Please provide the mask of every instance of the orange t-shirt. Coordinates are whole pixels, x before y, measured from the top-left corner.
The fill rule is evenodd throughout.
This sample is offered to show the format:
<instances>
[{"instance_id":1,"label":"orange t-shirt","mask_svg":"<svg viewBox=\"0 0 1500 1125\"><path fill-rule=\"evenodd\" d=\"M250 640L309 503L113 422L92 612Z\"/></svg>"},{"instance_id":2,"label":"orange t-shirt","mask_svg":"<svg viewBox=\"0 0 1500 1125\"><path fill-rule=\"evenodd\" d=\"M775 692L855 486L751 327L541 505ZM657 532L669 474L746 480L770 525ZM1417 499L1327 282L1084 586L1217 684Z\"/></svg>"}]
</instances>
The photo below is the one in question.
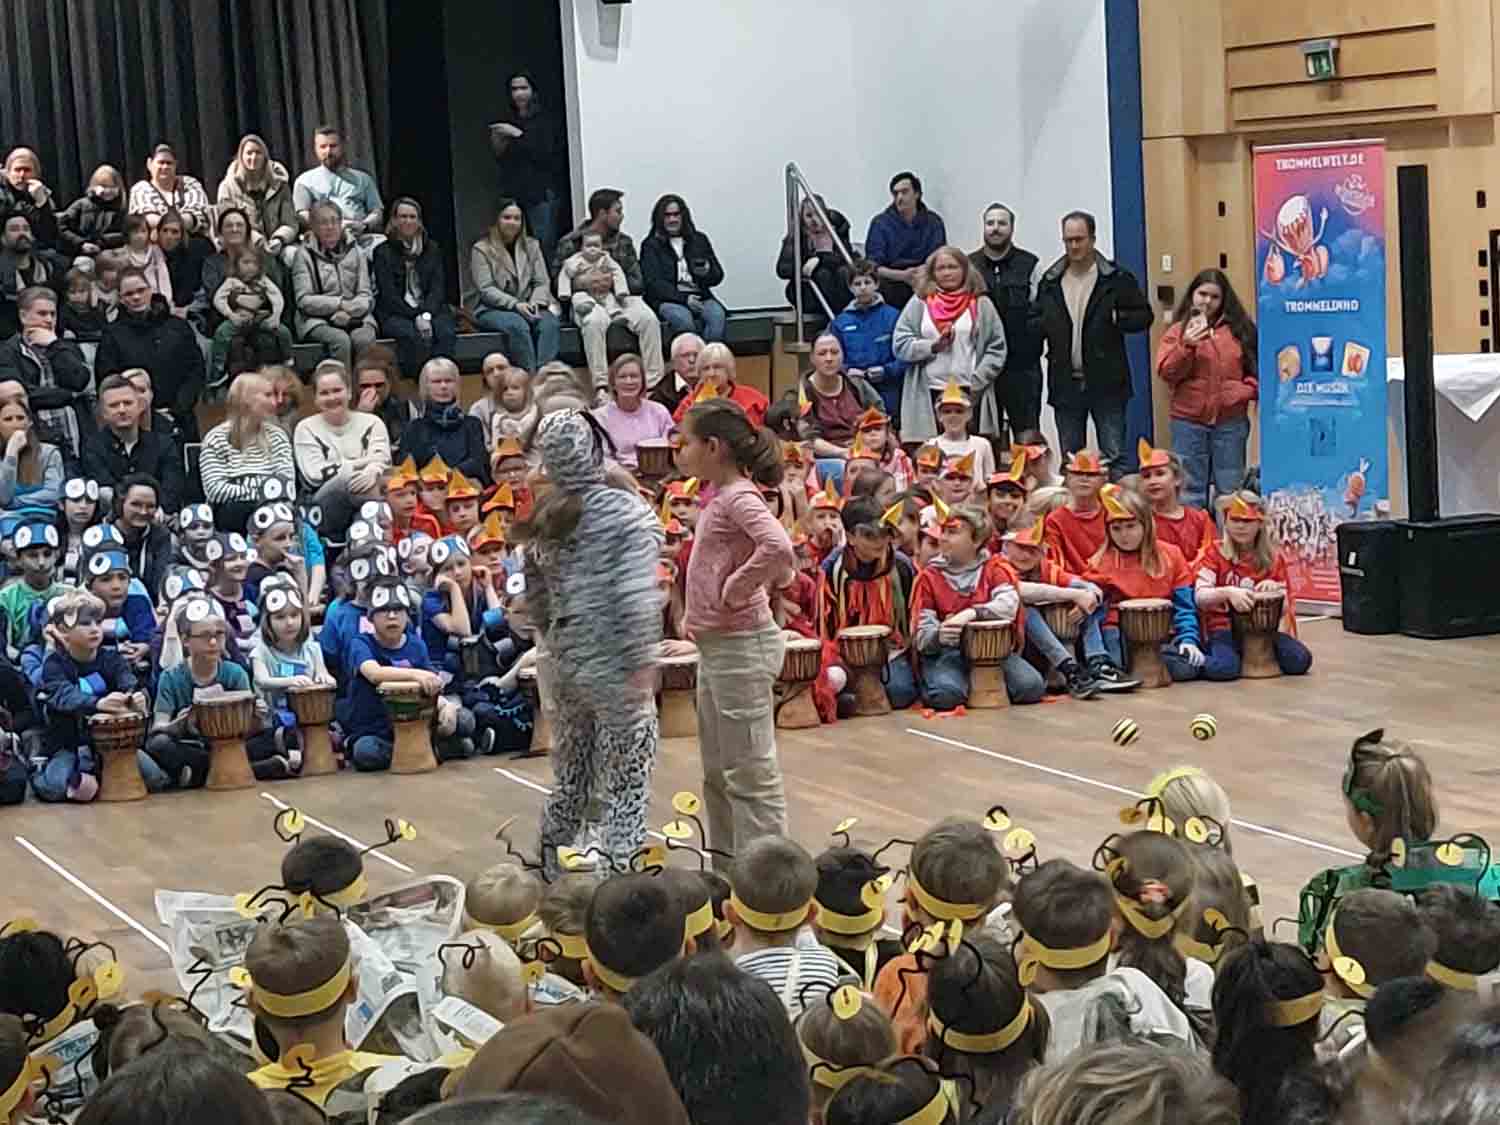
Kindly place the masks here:
<instances>
[{"instance_id":1,"label":"orange t-shirt","mask_svg":"<svg viewBox=\"0 0 1500 1125\"><path fill-rule=\"evenodd\" d=\"M1214 540L1216 529L1213 521L1207 512L1201 509L1185 506L1178 517L1169 517L1159 513L1154 514L1155 529L1158 542L1166 542L1177 546L1191 566Z\"/></svg>"},{"instance_id":2,"label":"orange t-shirt","mask_svg":"<svg viewBox=\"0 0 1500 1125\"><path fill-rule=\"evenodd\" d=\"M927 973L917 971L917 959L912 953L901 953L883 966L877 976L874 989L874 998L890 1016L897 1037L899 1053L921 1055L927 1039Z\"/></svg>"},{"instance_id":3,"label":"orange t-shirt","mask_svg":"<svg viewBox=\"0 0 1500 1125\"><path fill-rule=\"evenodd\" d=\"M1196 563L1197 582L1217 587L1235 586L1250 590L1260 581L1271 580L1287 586L1282 624L1282 629L1291 636L1296 637L1296 615L1295 602L1290 590L1286 565L1283 557L1278 552L1269 571L1258 570L1246 561L1225 559L1217 543L1212 543ZM1221 608L1200 614L1205 637L1215 632L1231 630L1231 621L1226 610Z\"/></svg>"},{"instance_id":4,"label":"orange t-shirt","mask_svg":"<svg viewBox=\"0 0 1500 1125\"><path fill-rule=\"evenodd\" d=\"M1118 602L1125 600L1147 598L1171 599L1175 590L1193 585L1193 574L1179 549L1172 544L1159 542L1157 546L1164 565L1160 575L1154 576L1145 571L1139 551L1126 553L1111 546L1085 574L1086 579L1095 583L1103 589L1110 608L1105 625L1118 626Z\"/></svg>"},{"instance_id":5,"label":"orange t-shirt","mask_svg":"<svg viewBox=\"0 0 1500 1125\"><path fill-rule=\"evenodd\" d=\"M1066 569L1075 573L1083 573L1087 568L1090 560L1105 543L1106 536L1104 512L1102 507L1087 515L1082 515L1067 507L1055 509L1047 516L1044 531L1044 540L1055 559Z\"/></svg>"}]
</instances>

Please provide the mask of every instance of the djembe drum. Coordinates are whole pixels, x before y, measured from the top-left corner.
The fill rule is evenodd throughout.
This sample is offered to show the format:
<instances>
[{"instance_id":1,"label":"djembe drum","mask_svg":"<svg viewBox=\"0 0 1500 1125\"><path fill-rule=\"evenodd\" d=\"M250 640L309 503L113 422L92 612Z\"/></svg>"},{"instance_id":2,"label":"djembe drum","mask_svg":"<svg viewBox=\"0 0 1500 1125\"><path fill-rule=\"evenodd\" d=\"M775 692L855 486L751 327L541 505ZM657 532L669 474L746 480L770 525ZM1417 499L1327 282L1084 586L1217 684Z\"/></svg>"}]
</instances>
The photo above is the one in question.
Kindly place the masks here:
<instances>
[{"instance_id":1,"label":"djembe drum","mask_svg":"<svg viewBox=\"0 0 1500 1125\"><path fill-rule=\"evenodd\" d=\"M1170 673L1161 658L1161 646L1172 637L1172 604L1168 599L1142 598L1121 601L1118 607L1120 630L1128 645L1131 675L1147 688L1163 688L1171 685Z\"/></svg>"},{"instance_id":2,"label":"djembe drum","mask_svg":"<svg viewBox=\"0 0 1500 1125\"><path fill-rule=\"evenodd\" d=\"M821 670L821 642L812 638L800 638L786 642L782 670L778 680L783 692L776 712L775 725L781 729L802 729L819 726L820 722L813 694L813 686Z\"/></svg>"},{"instance_id":3,"label":"djembe drum","mask_svg":"<svg viewBox=\"0 0 1500 1125\"><path fill-rule=\"evenodd\" d=\"M435 705L435 699L426 693L421 684L394 682L378 685L378 691L392 724L394 733L390 772L396 774L411 774L435 770L438 764L433 750L429 726Z\"/></svg>"},{"instance_id":4,"label":"djembe drum","mask_svg":"<svg viewBox=\"0 0 1500 1125\"><path fill-rule=\"evenodd\" d=\"M88 733L91 744L102 762L98 800L110 802L134 801L148 797L148 791L140 771L138 754L144 743L146 731L146 716L140 713L114 714L99 713L89 718Z\"/></svg>"},{"instance_id":5,"label":"djembe drum","mask_svg":"<svg viewBox=\"0 0 1500 1125\"><path fill-rule=\"evenodd\" d=\"M553 737L546 707L542 700L539 680L535 667L520 670L518 674L518 685L519 689L530 705L533 717L533 728L529 754L534 756L550 752L553 746Z\"/></svg>"},{"instance_id":6,"label":"djembe drum","mask_svg":"<svg viewBox=\"0 0 1500 1125\"><path fill-rule=\"evenodd\" d=\"M673 465L671 444L667 438L652 438L637 442L636 449L638 475L643 483L652 485L664 478L672 471Z\"/></svg>"},{"instance_id":7,"label":"djembe drum","mask_svg":"<svg viewBox=\"0 0 1500 1125\"><path fill-rule=\"evenodd\" d=\"M318 776L336 772L338 763L333 751L328 725L333 719L336 690L334 685L315 684L310 686L288 688L287 695L289 705L296 719L303 746L303 762L301 772L302 776Z\"/></svg>"},{"instance_id":8,"label":"djembe drum","mask_svg":"<svg viewBox=\"0 0 1500 1125\"><path fill-rule=\"evenodd\" d=\"M1014 623L994 621L974 621L963 626L961 637L962 651L969 668L970 686L967 706L976 709L995 709L1009 706L1003 673L1003 664L1013 649Z\"/></svg>"},{"instance_id":9,"label":"djembe drum","mask_svg":"<svg viewBox=\"0 0 1500 1125\"><path fill-rule=\"evenodd\" d=\"M862 716L882 715L891 712L891 707L882 678L888 658L887 641L892 629L883 625L850 626L837 632L837 640L841 659L849 673L850 682L855 698L855 714Z\"/></svg>"},{"instance_id":10,"label":"djembe drum","mask_svg":"<svg viewBox=\"0 0 1500 1125\"><path fill-rule=\"evenodd\" d=\"M1275 641L1284 611L1285 599L1282 591L1254 592L1255 605L1247 614L1231 610L1233 636L1241 652L1241 675L1245 678L1272 678L1282 674L1275 652Z\"/></svg>"},{"instance_id":11,"label":"djembe drum","mask_svg":"<svg viewBox=\"0 0 1500 1125\"><path fill-rule=\"evenodd\" d=\"M697 737L696 697L698 657L695 653L680 656L664 657L660 661L661 693L659 731L661 738L682 738Z\"/></svg>"},{"instance_id":12,"label":"djembe drum","mask_svg":"<svg viewBox=\"0 0 1500 1125\"><path fill-rule=\"evenodd\" d=\"M245 737L249 732L255 712L255 697L251 691L235 691L195 699L192 710L193 722L199 732L209 742L210 764L205 788L216 790L247 788L254 784L254 776L245 747Z\"/></svg>"},{"instance_id":13,"label":"djembe drum","mask_svg":"<svg viewBox=\"0 0 1500 1125\"><path fill-rule=\"evenodd\" d=\"M1045 624L1062 644L1071 650L1076 641L1081 621L1075 615L1076 608L1072 602L1058 602L1043 605L1038 607Z\"/></svg>"}]
</instances>

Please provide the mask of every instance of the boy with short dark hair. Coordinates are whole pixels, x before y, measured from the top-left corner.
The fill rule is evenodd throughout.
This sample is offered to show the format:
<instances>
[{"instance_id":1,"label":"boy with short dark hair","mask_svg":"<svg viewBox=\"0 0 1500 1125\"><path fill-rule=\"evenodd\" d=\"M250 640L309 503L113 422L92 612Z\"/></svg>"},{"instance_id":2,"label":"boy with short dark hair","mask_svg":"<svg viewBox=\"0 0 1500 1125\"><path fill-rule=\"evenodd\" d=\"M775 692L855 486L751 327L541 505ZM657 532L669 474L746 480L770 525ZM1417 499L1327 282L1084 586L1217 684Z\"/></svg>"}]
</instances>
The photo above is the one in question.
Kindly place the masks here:
<instances>
[{"instance_id":1,"label":"boy with short dark hair","mask_svg":"<svg viewBox=\"0 0 1500 1125\"><path fill-rule=\"evenodd\" d=\"M432 667L428 650L421 638L408 631L415 604L406 585L396 578L380 578L370 589L369 620L373 630L367 634L361 631L349 641L346 665L352 680L345 719L341 720L353 763L359 770L382 770L389 767L394 749L394 731L378 687L388 683L414 683L427 695L437 697L443 683Z\"/></svg>"},{"instance_id":2,"label":"boy with short dark hair","mask_svg":"<svg viewBox=\"0 0 1500 1125\"><path fill-rule=\"evenodd\" d=\"M18 660L22 649L30 642L34 611L68 588L54 581L60 539L56 526L39 520L29 520L19 524L14 530L12 540L21 577L6 584L0 591L0 611L5 614L7 654L11 660Z\"/></svg>"},{"instance_id":3,"label":"boy with short dark hair","mask_svg":"<svg viewBox=\"0 0 1500 1125\"><path fill-rule=\"evenodd\" d=\"M642 873L612 877L598 886L590 902L585 919L584 933L586 948L582 970L591 989L607 1001L619 1002L638 980L664 964L681 956L685 945L686 909L665 881L652 874Z\"/></svg>"},{"instance_id":4,"label":"boy with short dark hair","mask_svg":"<svg viewBox=\"0 0 1500 1125\"><path fill-rule=\"evenodd\" d=\"M1476 978L1500 970L1500 907L1467 888L1452 884L1434 884L1416 896L1417 909L1427 927L1433 932L1436 946L1426 970L1428 976L1447 987L1473 992L1478 988Z\"/></svg>"}]
</instances>

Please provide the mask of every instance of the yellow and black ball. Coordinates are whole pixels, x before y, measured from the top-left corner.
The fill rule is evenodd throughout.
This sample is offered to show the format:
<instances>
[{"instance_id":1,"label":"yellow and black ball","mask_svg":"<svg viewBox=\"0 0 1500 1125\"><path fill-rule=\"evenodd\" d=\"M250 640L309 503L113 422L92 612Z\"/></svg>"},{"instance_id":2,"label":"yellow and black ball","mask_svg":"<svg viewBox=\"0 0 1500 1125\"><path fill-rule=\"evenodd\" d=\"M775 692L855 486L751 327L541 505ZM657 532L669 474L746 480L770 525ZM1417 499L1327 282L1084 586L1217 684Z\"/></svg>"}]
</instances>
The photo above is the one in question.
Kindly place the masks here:
<instances>
[{"instance_id":1,"label":"yellow and black ball","mask_svg":"<svg viewBox=\"0 0 1500 1125\"><path fill-rule=\"evenodd\" d=\"M1190 731L1194 738L1200 741L1206 741L1214 738L1217 732L1217 722L1214 716L1208 713L1200 713L1191 720L1189 726Z\"/></svg>"},{"instance_id":2,"label":"yellow and black ball","mask_svg":"<svg viewBox=\"0 0 1500 1125\"><path fill-rule=\"evenodd\" d=\"M1111 737L1115 744L1122 747L1130 745L1138 740L1140 733L1140 727L1136 721L1127 716L1119 720L1113 727Z\"/></svg>"}]
</instances>

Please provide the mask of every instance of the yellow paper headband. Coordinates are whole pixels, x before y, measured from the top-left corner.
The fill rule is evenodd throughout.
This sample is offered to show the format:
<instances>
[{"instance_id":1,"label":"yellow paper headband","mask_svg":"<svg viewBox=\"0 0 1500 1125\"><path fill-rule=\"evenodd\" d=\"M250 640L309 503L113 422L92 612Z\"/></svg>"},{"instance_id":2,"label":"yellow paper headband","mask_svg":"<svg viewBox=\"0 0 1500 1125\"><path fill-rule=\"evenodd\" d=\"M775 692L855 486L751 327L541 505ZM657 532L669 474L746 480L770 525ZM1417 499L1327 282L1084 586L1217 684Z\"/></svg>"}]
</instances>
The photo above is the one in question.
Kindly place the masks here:
<instances>
[{"instance_id":1,"label":"yellow paper headband","mask_svg":"<svg viewBox=\"0 0 1500 1125\"><path fill-rule=\"evenodd\" d=\"M738 916L746 925L755 930L768 933L780 933L796 929L807 917L813 906L812 900L790 911L779 913L768 913L746 906L735 892L731 891L729 901Z\"/></svg>"},{"instance_id":2,"label":"yellow paper headband","mask_svg":"<svg viewBox=\"0 0 1500 1125\"><path fill-rule=\"evenodd\" d=\"M907 883L908 889L921 908L934 917L946 921L951 920L972 921L987 913L984 904L968 904L947 902L935 896L922 887L915 875L909 871L907 875Z\"/></svg>"},{"instance_id":3,"label":"yellow paper headband","mask_svg":"<svg viewBox=\"0 0 1500 1125\"><path fill-rule=\"evenodd\" d=\"M1024 935L1020 946L1019 977L1021 985L1028 987L1034 982L1038 965L1061 971L1070 971L1090 967L1106 957L1110 951L1111 935L1107 930L1100 938L1087 946L1070 948L1052 948L1044 945L1030 935Z\"/></svg>"},{"instance_id":4,"label":"yellow paper headband","mask_svg":"<svg viewBox=\"0 0 1500 1125\"><path fill-rule=\"evenodd\" d=\"M491 923L485 922L470 915L471 920L476 928L494 933L508 943L513 943L518 939L538 921L538 914L533 911L522 918L512 923Z\"/></svg>"},{"instance_id":5,"label":"yellow paper headband","mask_svg":"<svg viewBox=\"0 0 1500 1125\"><path fill-rule=\"evenodd\" d=\"M929 1012L928 1027L946 1045L961 1052L971 1054L992 1054L1005 1050L1017 1040L1031 1022L1033 1013L1029 998L1025 998L1021 1007L1013 1019L1005 1026L993 1032L985 1033L965 1033L951 1030L934 1014Z\"/></svg>"},{"instance_id":6,"label":"yellow paper headband","mask_svg":"<svg viewBox=\"0 0 1500 1125\"><path fill-rule=\"evenodd\" d=\"M1356 995L1367 999L1376 991L1375 987L1367 982L1364 968L1358 960L1344 955L1339 947L1335 932L1336 913L1330 920L1325 933L1325 948L1334 972Z\"/></svg>"},{"instance_id":7,"label":"yellow paper headband","mask_svg":"<svg viewBox=\"0 0 1500 1125\"><path fill-rule=\"evenodd\" d=\"M836 912L819 903L817 926L821 929L831 933L846 936L862 935L880 925L884 917L884 909L883 905L872 908L860 915L852 915Z\"/></svg>"},{"instance_id":8,"label":"yellow paper headband","mask_svg":"<svg viewBox=\"0 0 1500 1125\"><path fill-rule=\"evenodd\" d=\"M323 901L333 906L344 908L365 901L369 893L367 877L362 872L355 880L346 887L338 891L320 896Z\"/></svg>"},{"instance_id":9,"label":"yellow paper headband","mask_svg":"<svg viewBox=\"0 0 1500 1125\"><path fill-rule=\"evenodd\" d=\"M1434 960L1428 962L1425 971L1429 978L1447 987L1461 991L1478 992L1478 978L1476 974L1450 968Z\"/></svg>"},{"instance_id":10,"label":"yellow paper headband","mask_svg":"<svg viewBox=\"0 0 1500 1125\"><path fill-rule=\"evenodd\" d=\"M637 978L624 975L602 964L597 957L588 948L585 941L584 957L593 974L600 982L613 991L622 995L629 992L635 985Z\"/></svg>"},{"instance_id":11,"label":"yellow paper headband","mask_svg":"<svg viewBox=\"0 0 1500 1125\"><path fill-rule=\"evenodd\" d=\"M1186 899L1162 918L1150 918L1140 908L1140 904L1117 891L1115 897L1117 907L1127 922L1141 935L1152 940L1162 938L1172 931L1188 903Z\"/></svg>"},{"instance_id":12,"label":"yellow paper headband","mask_svg":"<svg viewBox=\"0 0 1500 1125\"><path fill-rule=\"evenodd\" d=\"M563 957L573 960L582 961L588 956L587 942L582 934L567 934L554 932L549 936L557 943Z\"/></svg>"},{"instance_id":13,"label":"yellow paper headband","mask_svg":"<svg viewBox=\"0 0 1500 1125\"><path fill-rule=\"evenodd\" d=\"M798 1041L809 1070L809 1077L815 1084L831 1091L837 1091L853 1079L861 1075L875 1073L874 1068L869 1066L860 1066L840 1067L818 1056L799 1037Z\"/></svg>"},{"instance_id":14,"label":"yellow paper headband","mask_svg":"<svg viewBox=\"0 0 1500 1125\"><path fill-rule=\"evenodd\" d=\"M1295 999L1266 1002L1264 1011L1267 1022L1273 1026L1283 1028L1296 1026L1315 1018L1321 1013L1324 1001L1324 995L1321 990Z\"/></svg>"},{"instance_id":15,"label":"yellow paper headband","mask_svg":"<svg viewBox=\"0 0 1500 1125\"><path fill-rule=\"evenodd\" d=\"M685 939L693 939L713 929L715 922L711 899L687 915L685 922Z\"/></svg>"},{"instance_id":16,"label":"yellow paper headband","mask_svg":"<svg viewBox=\"0 0 1500 1125\"><path fill-rule=\"evenodd\" d=\"M937 1091L932 1098L923 1108L912 1115L897 1122L896 1125L941 1125L947 1118L950 1105L944 1085L940 1082Z\"/></svg>"},{"instance_id":17,"label":"yellow paper headband","mask_svg":"<svg viewBox=\"0 0 1500 1125\"><path fill-rule=\"evenodd\" d=\"M124 981L124 972L120 965L112 959L94 968L92 975L73 980L68 987L68 1004L55 1016L44 1024L38 1034L29 1036L30 1042L47 1043L63 1033L99 1000L112 998L121 991Z\"/></svg>"},{"instance_id":18,"label":"yellow paper headband","mask_svg":"<svg viewBox=\"0 0 1500 1125\"><path fill-rule=\"evenodd\" d=\"M273 1017L290 1019L321 1013L332 1007L347 988L351 979L352 967L350 960L346 959L337 972L321 985L300 993L282 994L272 992L254 983L248 972L241 967L231 973L231 981L248 986L256 1007Z\"/></svg>"},{"instance_id":19,"label":"yellow paper headband","mask_svg":"<svg viewBox=\"0 0 1500 1125\"><path fill-rule=\"evenodd\" d=\"M0 1096L0 1120L7 1120L20 1102L33 1082L45 1078L50 1082L52 1075L61 1070L62 1062L52 1055L29 1055L24 1061L18 1074L11 1084Z\"/></svg>"}]
</instances>

